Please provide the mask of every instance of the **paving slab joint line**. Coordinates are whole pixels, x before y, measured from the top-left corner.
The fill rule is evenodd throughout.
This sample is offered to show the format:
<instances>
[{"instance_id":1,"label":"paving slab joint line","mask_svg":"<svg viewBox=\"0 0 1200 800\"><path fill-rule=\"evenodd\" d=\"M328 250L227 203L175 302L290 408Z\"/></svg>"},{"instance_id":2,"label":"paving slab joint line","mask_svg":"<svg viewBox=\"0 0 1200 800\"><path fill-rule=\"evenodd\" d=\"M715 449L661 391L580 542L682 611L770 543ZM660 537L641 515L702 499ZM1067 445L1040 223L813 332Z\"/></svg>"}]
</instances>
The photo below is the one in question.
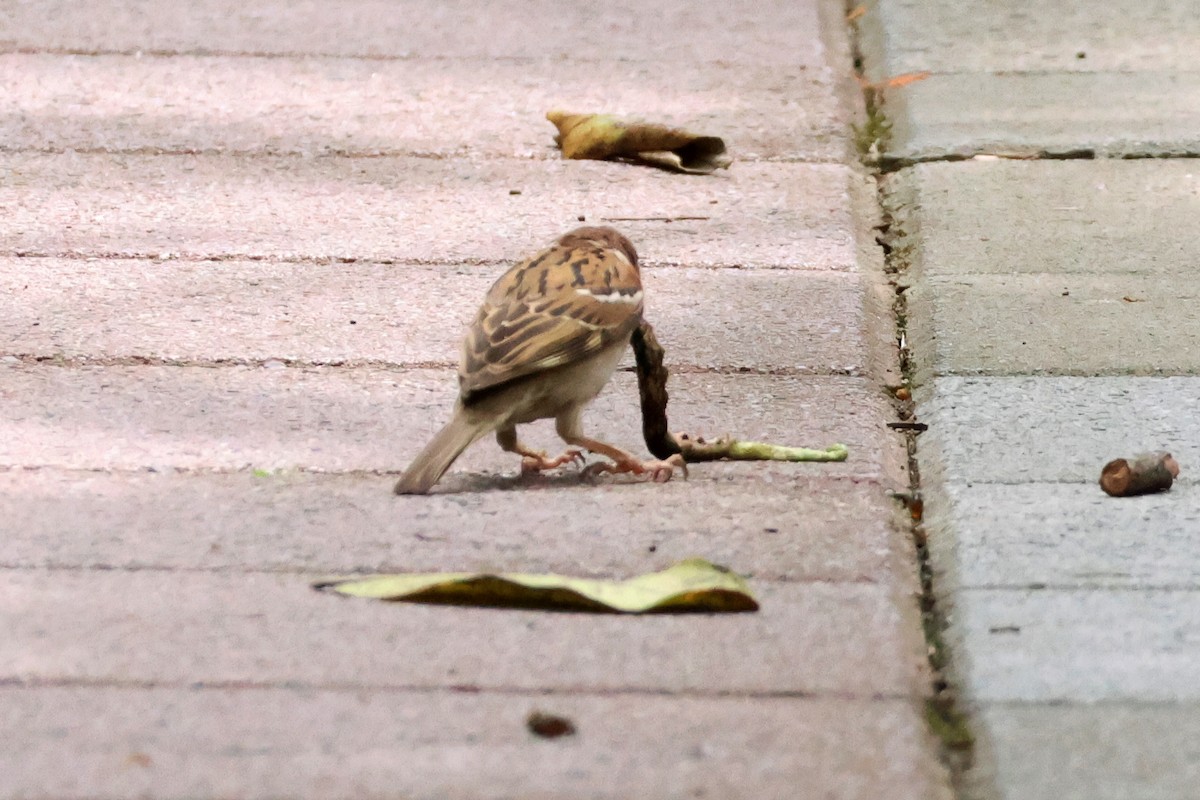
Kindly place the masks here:
<instances>
[{"instance_id":1,"label":"paving slab joint line","mask_svg":"<svg viewBox=\"0 0 1200 800\"><path fill-rule=\"evenodd\" d=\"M431 151L381 148L358 150L345 148L329 147L311 155L301 155L293 150L262 148L255 149L203 148L177 148L146 146L120 148L102 147L14 147L0 144L0 155L68 155L191 157L227 157L249 160L258 158L267 159L298 157L314 161L323 159L354 160L389 159L407 158L444 161L462 158L469 151ZM841 160L782 155L778 156L760 156L738 159L744 163L767 164L841 165ZM482 154L490 162L512 161L521 163L555 161L560 158L554 154L525 156L501 153Z\"/></svg>"},{"instance_id":2,"label":"paving slab joint line","mask_svg":"<svg viewBox=\"0 0 1200 800\"><path fill-rule=\"evenodd\" d=\"M286 357L266 357L254 358L232 357L210 359L131 355L115 356L70 356L54 353L46 354L0 351L0 364L70 369L102 367L172 367L210 369L231 368L276 368L309 369L322 368L367 369L399 372L436 369L452 370L457 368L457 362L448 360L412 361L399 362L382 359L360 358L347 359L333 358L322 360L299 359ZM720 368L700 367L698 371L721 372ZM686 372L689 368L685 365L679 370Z\"/></svg>"},{"instance_id":3,"label":"paving slab joint line","mask_svg":"<svg viewBox=\"0 0 1200 800\"><path fill-rule=\"evenodd\" d=\"M1099 160L1163 160L1200 158L1200 151L1125 152L1110 154L1098 153L1092 148L997 150L980 147L972 147L957 151L911 155L899 155L891 151L891 132L892 124L885 111L886 103L883 91L869 86L863 88L868 100L869 115L867 125L856 130L860 152L864 153L864 162L885 176L920 164L961 162L982 158L990 158L1002 160L1038 161Z\"/></svg>"},{"instance_id":4,"label":"paving slab joint line","mask_svg":"<svg viewBox=\"0 0 1200 800\"><path fill-rule=\"evenodd\" d=\"M1167 151L1151 153L1134 152L1109 155L1099 154L1090 149L1074 149L1062 151L1040 150L1028 153L998 152L979 149L966 153L935 154L926 156L903 157L889 156L885 158L886 169L880 168L886 172L895 172L908 167L923 163L952 162L972 160L978 157L991 157L997 159L1029 161L1102 160L1124 161L1147 160L1183 160L1200 158L1200 151Z\"/></svg>"},{"instance_id":5,"label":"paving slab joint line","mask_svg":"<svg viewBox=\"0 0 1200 800\"><path fill-rule=\"evenodd\" d=\"M240 467L221 466L201 467L179 466L153 466L125 467L110 465L88 467L46 463L36 464L0 463L0 473L52 471L83 475L135 475L149 473L168 473L176 475L230 475L260 472L262 468L249 462ZM301 475L393 479L403 473L402 468L388 469L339 469L297 465L270 470L270 475ZM822 479L834 482L844 482L851 485L881 486L882 478L874 475L830 475ZM496 489L493 491L509 491L506 489Z\"/></svg>"},{"instance_id":6,"label":"paving slab joint line","mask_svg":"<svg viewBox=\"0 0 1200 800\"><path fill-rule=\"evenodd\" d=\"M312 360L283 357L241 358L236 357L211 359L191 358L171 358L135 355L97 357L8 352L0 351L0 364L72 369L102 367L170 367L208 369L243 368L322 369L326 368L363 369L400 373L418 370L456 370L457 362L448 360L412 361L395 361L368 358ZM864 370L854 367L751 367L736 365L682 363L671 364L671 371L676 374L740 376L864 378ZM635 367L620 367L619 372L634 373Z\"/></svg>"},{"instance_id":7,"label":"paving slab joint line","mask_svg":"<svg viewBox=\"0 0 1200 800\"><path fill-rule=\"evenodd\" d=\"M889 151L891 145L890 138L886 143L884 151L879 154L873 164L881 174L890 174L919 164L936 163L949 163L973 160L978 157L988 157L1003 160L1019 160L1023 161L1046 160L1095 160L1101 157L1094 150L1089 148L1061 150L1041 149L1021 151L1012 150L998 151L981 148L974 148L958 152L936 153L924 155L902 156ZM887 119L883 110L885 101L882 92L876 92L878 113L883 119ZM1131 155L1121 156L1126 159L1161 157L1156 155Z\"/></svg>"},{"instance_id":8,"label":"paving slab joint line","mask_svg":"<svg viewBox=\"0 0 1200 800\"><path fill-rule=\"evenodd\" d=\"M895 291L893 306L897 350L902 384L892 389L891 396L896 417L895 428L905 436L909 484L906 492L893 494L904 506L919 569L921 618L932 679L929 696L925 700L925 720L933 736L941 743L939 756L949 772L953 791L959 797L966 795L966 776L973 763L975 739L956 693L945 675L950 655L943 634L949 624L938 606L933 569L924 526L920 466L917 460L917 437L922 430L912 395L914 368L908 342L909 312L905 274L912 251L901 240L902 210L887 189L886 176L893 166L888 153L892 126L883 111L883 92L866 82L859 29L854 11L857 0L846 0L845 9L856 73L863 91L867 120L855 129L856 141L862 161L875 177L882 221L876 228L876 242L883 251L885 275Z\"/></svg>"},{"instance_id":9,"label":"paving slab joint line","mask_svg":"<svg viewBox=\"0 0 1200 800\"><path fill-rule=\"evenodd\" d=\"M613 697L629 696L713 699L784 700L837 700L849 702L909 702L911 698L905 693L882 692L860 693L845 691L781 690L664 689L648 687L592 687L586 686L528 687L499 684L371 684L330 681L264 681L233 679L190 681L148 679L65 678L40 677L36 678L0 677L0 690L7 688L30 689L81 688L102 689L220 691L268 691L272 690L342 692L355 693L366 691L377 692L435 694L492 694L524 696Z\"/></svg>"},{"instance_id":10,"label":"paving slab joint line","mask_svg":"<svg viewBox=\"0 0 1200 800\"><path fill-rule=\"evenodd\" d=\"M0 258L77 260L94 261L103 260L171 262L245 262L303 266L307 265L354 264L425 267L507 267L512 265L512 259L504 259L469 257L457 258L431 258L253 253L216 253L125 251L93 251L77 250L47 251L22 249L0 250ZM663 269L718 271L729 270L761 271L768 268L732 263L694 264L687 261L638 261L643 270L653 271ZM768 267L774 273L789 273L857 276L849 270L798 265ZM609 218L601 217L598 222L609 222Z\"/></svg>"},{"instance_id":11,"label":"paving slab joint line","mask_svg":"<svg viewBox=\"0 0 1200 800\"><path fill-rule=\"evenodd\" d=\"M92 57L180 58L239 58L273 60L308 60L323 59L349 61L390 62L427 61L460 61L497 62L524 65L534 65L546 62L544 56L528 55L479 54L471 55L444 55L414 52L402 53L344 53L307 50L287 51L226 50L217 48L91 48L15 45L10 42L7 46L0 45L0 55L34 55ZM644 59L619 58L623 61L643 64L672 63L687 67L706 65L727 66L730 59L715 58L697 60L686 57L676 59L652 57ZM591 63L601 66L611 63L611 57L572 54L571 61L578 63ZM810 66L801 64L797 67L803 71L810 70ZM734 63L753 66L755 61Z\"/></svg>"},{"instance_id":12,"label":"paving slab joint line","mask_svg":"<svg viewBox=\"0 0 1200 800\"><path fill-rule=\"evenodd\" d=\"M210 566L181 566L147 563L118 564L102 563L63 563L50 561L42 563L23 563L19 562L0 562L0 572L27 573L34 572L57 573L156 573L176 575L188 575L299 576L309 580L326 581L330 576L330 572L317 572L300 566L258 567L242 567L225 564ZM773 576L765 577L748 573L745 577L752 579L755 584L764 585L797 587L802 586L871 587L880 585L876 579L864 576L842 578ZM380 574L380 567L364 565L335 570L338 576L363 576ZM602 580L612 577L609 573L580 571L575 577ZM408 573L404 568L388 569L383 572Z\"/></svg>"}]
</instances>

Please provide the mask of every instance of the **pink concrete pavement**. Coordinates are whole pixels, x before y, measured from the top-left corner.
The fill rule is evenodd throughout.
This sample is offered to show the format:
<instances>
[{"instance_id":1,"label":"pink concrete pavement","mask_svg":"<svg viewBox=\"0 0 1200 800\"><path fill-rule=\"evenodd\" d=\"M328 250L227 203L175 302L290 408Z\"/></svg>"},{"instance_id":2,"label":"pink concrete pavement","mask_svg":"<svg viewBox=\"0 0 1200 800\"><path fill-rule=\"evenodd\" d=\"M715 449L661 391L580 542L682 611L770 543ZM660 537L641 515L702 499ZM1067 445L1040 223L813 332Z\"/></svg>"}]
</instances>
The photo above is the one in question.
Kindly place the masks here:
<instances>
[{"instance_id":1,"label":"pink concrete pavement","mask_svg":"<svg viewBox=\"0 0 1200 800\"><path fill-rule=\"evenodd\" d=\"M35 149L207 151L321 155L331 153L455 156L477 155L558 160L545 111L560 107L654 117L668 124L687 124L722 135L743 159L834 161L845 159L849 145L832 88L834 75L796 63L755 66L725 62L692 63L685 69L669 61L608 61L603 85L595 80L595 63L575 60L419 59L322 59L239 57L73 56L16 53L0 56L0 71L28 76L12 88L14 101L35 114L0 118L0 135L10 146ZM469 118L470 137L454 135Z\"/></svg>"},{"instance_id":2,"label":"pink concrete pavement","mask_svg":"<svg viewBox=\"0 0 1200 800\"><path fill-rule=\"evenodd\" d=\"M574 692L555 694L219 686L208 688L75 686L34 688L0 687L0 708L21 722L25 734L6 748L5 786L10 796L91 797L101 785L109 796L427 798L431 800L477 800L481 798L793 798L799 796L850 798L930 798L911 765L927 761L920 719L908 701L831 698L726 697ZM524 719L534 709L570 716L579 727L578 736L550 741L532 740L523 733ZM68 709L83 722L64 726L62 709ZM61 753L72 753L71 769L63 769Z\"/></svg>"},{"instance_id":3,"label":"pink concrete pavement","mask_svg":"<svg viewBox=\"0 0 1200 800\"><path fill-rule=\"evenodd\" d=\"M145 259L0 258L0 334L20 343L22 358L53 356L84 359L128 359L151 352L164 359L201 363L223 359L246 363L276 358L306 363L451 365L457 361L461 336L497 272L496 265L364 264L178 260L148 265ZM650 318L673 361L698 368L866 376L871 358L870 340L858 333L870 324L880 330L890 310L871 304L860 276L849 272L648 267L643 272ZM822 310L820 314L797 313L810 307Z\"/></svg>"},{"instance_id":4,"label":"pink concrete pavement","mask_svg":"<svg viewBox=\"0 0 1200 800\"><path fill-rule=\"evenodd\" d=\"M714 178L676 175L649 169L614 171L614 164L595 162L534 161L498 158L336 157L71 153L0 153L0 201L7 210L0 248L5 254L173 258L247 257L288 260L351 260L501 263L519 259L560 233L583 222L622 225L651 265L855 270L859 254L855 212L871 197L868 179L842 164L752 162ZM611 221L631 217L695 217L678 221Z\"/></svg>"},{"instance_id":5,"label":"pink concrete pavement","mask_svg":"<svg viewBox=\"0 0 1200 800\"><path fill-rule=\"evenodd\" d=\"M873 237L873 187L850 155L850 60L837 2L780 2L592 4L535 0L520 12L479 2L303 4L217 0L175 5L107 0L83 15L72 4L39 0L0 10L0 74L18 112L0 119L0 520L0 796L559 798L942 798L949 789L920 709L929 681L914 595L915 569L886 491L904 485L904 451L888 429L891 321ZM487 441L470 450L432 497L394 498L392 476L449 413L456 337L483 288L501 268L582 218L699 216L699 220L618 222L645 255L648 308L673 366L671 416L677 427L808 444L848 443L845 465L698 464L691 481L655 487L561 475L518 480L514 462ZM374 604L315 594L312 577L352 569L520 569L625 576L703 554L751 576L764 608L756 615L623 618ZM726 135L738 160L727 174L697 179L619 165L558 161L542 114L550 104L651 115ZM623 372L587 414L591 431L640 447L633 376ZM572 716L578 735L548 742L529 735L523 719L535 707ZM553 447L548 426L534 427L532 441Z\"/></svg>"}]
</instances>

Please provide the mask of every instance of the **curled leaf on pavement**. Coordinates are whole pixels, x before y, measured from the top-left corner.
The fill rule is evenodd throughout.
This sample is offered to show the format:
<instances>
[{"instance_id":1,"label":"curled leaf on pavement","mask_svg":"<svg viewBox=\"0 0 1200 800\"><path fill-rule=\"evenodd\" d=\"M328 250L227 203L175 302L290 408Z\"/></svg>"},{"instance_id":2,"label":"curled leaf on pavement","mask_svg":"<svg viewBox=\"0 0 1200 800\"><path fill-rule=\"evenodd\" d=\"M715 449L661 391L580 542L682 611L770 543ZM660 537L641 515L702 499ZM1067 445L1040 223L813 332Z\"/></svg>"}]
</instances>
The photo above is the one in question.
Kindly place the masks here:
<instances>
[{"instance_id":1,"label":"curled leaf on pavement","mask_svg":"<svg viewBox=\"0 0 1200 800\"><path fill-rule=\"evenodd\" d=\"M559 129L556 141L566 159L624 159L691 174L707 174L730 166L732 159L727 153L724 141L720 137L701 135L662 125L623 120L608 114L579 114L553 109L545 117Z\"/></svg>"},{"instance_id":2,"label":"curled leaf on pavement","mask_svg":"<svg viewBox=\"0 0 1200 800\"><path fill-rule=\"evenodd\" d=\"M679 454L686 463L723 460L744 460L840 462L848 459L848 448L842 443L816 449L742 440L727 436L710 441L703 437L670 432L666 411L669 396L667 390L668 371L664 364L665 353L649 323L643 320L633 334L631 341L635 357L643 423L643 436L650 452L662 460Z\"/></svg>"},{"instance_id":3,"label":"curled leaf on pavement","mask_svg":"<svg viewBox=\"0 0 1200 800\"><path fill-rule=\"evenodd\" d=\"M384 600L456 605L526 608L571 611L638 613L665 612L738 612L758 610L758 604L750 593L745 579L727 569L695 557L664 570L624 580L604 580L577 578L551 574L434 573L351 576L316 581L314 588L336 592L344 595Z\"/></svg>"}]
</instances>

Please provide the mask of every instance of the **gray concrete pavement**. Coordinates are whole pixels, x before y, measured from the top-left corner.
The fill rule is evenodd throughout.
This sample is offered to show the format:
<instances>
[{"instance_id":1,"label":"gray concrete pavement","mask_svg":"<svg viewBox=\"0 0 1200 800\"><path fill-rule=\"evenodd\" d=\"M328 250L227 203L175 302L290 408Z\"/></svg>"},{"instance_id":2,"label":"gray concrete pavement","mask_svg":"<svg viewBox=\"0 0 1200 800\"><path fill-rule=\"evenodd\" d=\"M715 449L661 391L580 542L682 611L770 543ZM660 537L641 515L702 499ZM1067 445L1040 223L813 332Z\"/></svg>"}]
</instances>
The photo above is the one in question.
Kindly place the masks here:
<instances>
[{"instance_id":1,"label":"gray concrete pavement","mask_svg":"<svg viewBox=\"0 0 1200 800\"><path fill-rule=\"evenodd\" d=\"M866 72L874 81L905 72L931 71L930 77L884 93L883 111L895 124L881 196L893 215L891 260L903 285L918 419L929 424L916 451L926 500L924 524L953 683L977 740L972 762L956 783L968 799L1102 798L1180 800L1197 796L1196 693L1200 553L1197 549L1198 373L1194 225L1198 174L1194 157L1200 104L1192 56L1200 42L1195 2L1027 4L879 2L870 3L859 25ZM1151 449L1170 449L1185 465L1179 481L1166 496L1108 499L1095 483L1107 460ZM1014 162L994 154L1036 157Z\"/></svg>"},{"instance_id":2,"label":"gray concrete pavement","mask_svg":"<svg viewBox=\"0 0 1200 800\"><path fill-rule=\"evenodd\" d=\"M954 526L957 558L944 558L957 571L944 576L965 586L1023 588L1038 585L1071 588L1175 589L1200 583L1200 542L1194 534L1200 524L1200 494L1194 491L1179 491L1142 497L1117 505L1098 492L1090 481L1082 480L1063 486L1034 483L946 483L942 496L930 502L926 513L934 526Z\"/></svg>"},{"instance_id":3,"label":"gray concrete pavement","mask_svg":"<svg viewBox=\"0 0 1200 800\"><path fill-rule=\"evenodd\" d=\"M905 73L931 71L931 77L890 93L888 100L896 125L889 155L900 161L945 159L981 153L1066 155L1091 152L1102 157L1195 156L1200 150L1194 119L1200 114L1200 91L1193 54L1200 31L1200 7L1195 0L1167 0L1145 3L1123 0L1096 8L1094 4L1072 2L1055 6L1053 13L1031 0L997 4L902 0L871 0L860 24L865 71L871 80Z\"/></svg>"},{"instance_id":4,"label":"gray concrete pavement","mask_svg":"<svg viewBox=\"0 0 1200 800\"><path fill-rule=\"evenodd\" d=\"M896 93L892 106L898 113L892 155L902 161L919 161L993 154L1023 157L1079 157L1093 154L1104 158L1131 158L1145 155L1192 157L1200 153L1200 138L1193 122L1200 114L1200 93L1195 72L1178 74L1147 73L1015 75L936 75Z\"/></svg>"},{"instance_id":5,"label":"gray concrete pavement","mask_svg":"<svg viewBox=\"0 0 1200 800\"><path fill-rule=\"evenodd\" d=\"M789 798L948 798L950 785L922 711L932 682L918 616L916 566L888 492L905 486L905 457L884 387L897 380L890 298L871 226L878 221L874 181L855 161L849 127L859 105L839 2L643 3L466 3L104 2L89 9L43 0L0 8L0 68L9 105L0 118L0 520L0 797ZM506 265L580 221L621 226L644 257L649 312L673 366L671 420L679 429L819 445L843 440L853 455L844 465L711 464L666 487L561 475L524 479L490 441L471 449L432 497L393 497L393 477L450 413L457 337L487 283ZM375 604L312 593L313 577L348 570L550 570L615 577L651 570L699 554L749 574L764 606L758 615L623 618ZM558 161L543 113L552 106L648 115L725 135L737 160L730 172L699 179L621 165ZM589 431L641 450L633 375L623 371L587 414ZM578 735L544 742L525 730L525 715L538 708L571 716ZM544 424L530 433L533 444L557 446Z\"/></svg>"},{"instance_id":6,"label":"gray concrete pavement","mask_svg":"<svg viewBox=\"0 0 1200 800\"><path fill-rule=\"evenodd\" d=\"M1132 275L1070 276L1043 273L1017 276L986 275L927 280L909 292L908 301L912 312L911 343L919 355L915 360L916 379L923 383L937 374L1042 374L1053 375L1160 374L1194 373L1200 370L1200 280L1183 276L1165 286L1161 277ZM1077 347L1078 342L1090 342L1089 348ZM1069 338L1060 335L1064 329L1073 332Z\"/></svg>"},{"instance_id":7,"label":"gray concrete pavement","mask_svg":"<svg viewBox=\"0 0 1200 800\"><path fill-rule=\"evenodd\" d=\"M922 448L935 455L921 475L957 483L1079 483L1096 481L1107 454L1135 449L1169 449L1189 463L1200 458L1200 378L1189 376L1160 377L1040 377L1018 376L983 378L939 377L916 394L931 425L930 436L922 438ZM1198 476L1181 473L1180 484L1194 484Z\"/></svg>"},{"instance_id":8,"label":"gray concrete pavement","mask_svg":"<svg viewBox=\"0 0 1200 800\"><path fill-rule=\"evenodd\" d=\"M1033 161L977 158L968 161L923 164L885 176L885 188L903 224L897 234L897 244L910 247L906 276L947 278L971 275L1010 275L1039 273L1064 276L1169 276L1171 281L1189 277L1188 268L1196 262L1191 223L1200 213L1200 168L1190 159Z\"/></svg>"},{"instance_id":9,"label":"gray concrete pavement","mask_svg":"<svg viewBox=\"0 0 1200 800\"><path fill-rule=\"evenodd\" d=\"M1149 800L1193 797L1200 774L1199 730L1200 706L1172 701L1157 704L1138 701L1123 703L1040 705L1021 703L989 705L980 711L979 720L989 730L996 756L982 762L970 777L974 791L993 791L998 777L1009 787L1007 796L1057 797L1066 800Z\"/></svg>"},{"instance_id":10,"label":"gray concrete pavement","mask_svg":"<svg viewBox=\"0 0 1200 800\"><path fill-rule=\"evenodd\" d=\"M1200 32L1200 18L1195 0L1108 0L1101 9L1086 3L1062 3L1051 12L1034 0L1014 0L1004 3L958 3L953 0L883 0L867 4L870 9L860 26L869 57L863 67L872 81L891 75L928 70L940 73L976 73L990 76L1005 71L1036 74L1149 72L1163 70L1181 73L1195 68L1190 50Z\"/></svg>"}]
</instances>

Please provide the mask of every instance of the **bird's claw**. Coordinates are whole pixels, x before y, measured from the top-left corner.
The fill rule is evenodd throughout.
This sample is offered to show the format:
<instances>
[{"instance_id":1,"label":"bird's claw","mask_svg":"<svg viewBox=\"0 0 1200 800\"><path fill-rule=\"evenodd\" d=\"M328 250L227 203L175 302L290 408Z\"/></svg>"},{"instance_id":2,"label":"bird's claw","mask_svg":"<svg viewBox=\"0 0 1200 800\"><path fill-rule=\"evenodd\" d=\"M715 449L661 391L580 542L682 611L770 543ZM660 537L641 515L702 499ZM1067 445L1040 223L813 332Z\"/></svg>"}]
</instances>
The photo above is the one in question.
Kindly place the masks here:
<instances>
[{"instance_id":1,"label":"bird's claw","mask_svg":"<svg viewBox=\"0 0 1200 800\"><path fill-rule=\"evenodd\" d=\"M634 458L627 462L598 462L590 465L583 470L583 476L593 478L603 474L611 474L630 473L646 476L648 480L657 483L664 483L672 479L676 468L680 469L685 480L689 477L686 463L680 454L675 454L664 460L639 461Z\"/></svg>"},{"instance_id":2,"label":"bird's claw","mask_svg":"<svg viewBox=\"0 0 1200 800\"><path fill-rule=\"evenodd\" d=\"M521 464L521 473L525 474L553 469L563 465L577 462L581 464L585 461L585 456L582 450L576 449L569 449L556 458L550 458L543 453L523 456Z\"/></svg>"}]
</instances>

